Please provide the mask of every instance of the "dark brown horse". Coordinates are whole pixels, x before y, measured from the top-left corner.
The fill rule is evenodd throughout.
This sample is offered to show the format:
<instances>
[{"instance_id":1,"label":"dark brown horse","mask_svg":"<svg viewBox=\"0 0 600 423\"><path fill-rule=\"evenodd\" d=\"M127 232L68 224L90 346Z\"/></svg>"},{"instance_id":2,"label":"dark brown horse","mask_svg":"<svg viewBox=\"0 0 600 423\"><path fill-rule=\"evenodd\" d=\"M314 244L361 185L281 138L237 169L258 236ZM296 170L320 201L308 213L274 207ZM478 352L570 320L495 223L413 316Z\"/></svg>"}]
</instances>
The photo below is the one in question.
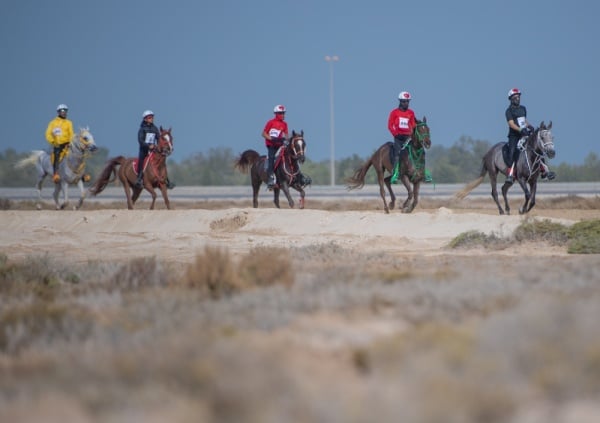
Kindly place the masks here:
<instances>
[{"instance_id":1,"label":"dark brown horse","mask_svg":"<svg viewBox=\"0 0 600 423\"><path fill-rule=\"evenodd\" d=\"M300 209L304 208L305 204L305 192L303 188L311 183L310 179L301 174L299 164L304 163L305 159L306 143L304 139L304 132L297 133L293 130L289 142L278 150L275 160L275 167L274 171L276 178L276 184L273 190L275 207L280 208L279 200L280 190L283 190L289 204L290 208L294 208L294 202L289 191L290 186L300 193ZM233 166L242 173L246 173L250 171L251 182L253 190L253 207L258 208L258 195L260 187L262 183L267 183L268 179L266 168L266 156L260 154L254 150L250 149L243 152Z\"/></svg>"},{"instance_id":2,"label":"dark brown horse","mask_svg":"<svg viewBox=\"0 0 600 423\"><path fill-rule=\"evenodd\" d=\"M160 136L156 147L148 156L144 163L143 180L143 187L139 189L136 185L137 175L137 158L126 158L123 156L119 156L109 159L105 167L89 191L95 196L101 193L110 182L114 181L117 174L117 168L118 166L118 176L124 188L126 194L128 209L132 209L140 194L145 189L151 194L152 198L150 209L154 209L156 199L157 195L154 189L158 187L162 194L167 209L170 209L170 204L167 193L166 181L167 177L166 158L173 152L173 140L171 132L171 128L164 130L161 125L160 130Z\"/></svg>"},{"instance_id":3,"label":"dark brown horse","mask_svg":"<svg viewBox=\"0 0 600 423\"><path fill-rule=\"evenodd\" d=\"M399 164L399 171L400 179L407 190L408 196L402 207L404 213L411 213L418 203L420 184L425 179L425 150L431 147L430 131L425 116L422 121L418 121L409 142L401 152ZM353 176L347 179L347 190L359 189L364 186L366 174L372 165L377 173L381 197L383 201L385 213L389 213L390 209L394 209L396 197L391 186L391 175L393 171L391 161L391 150L394 144L389 141L380 147L360 168L356 170ZM391 197L390 206L386 203L384 183ZM391 174L384 178L385 170Z\"/></svg>"},{"instance_id":4,"label":"dark brown horse","mask_svg":"<svg viewBox=\"0 0 600 423\"><path fill-rule=\"evenodd\" d=\"M546 157L552 159L555 155L553 136L551 132L552 121L546 126L542 120L540 127L527 137L515 166L516 179L524 192L525 202L519 210L520 214L528 213L534 206L537 187L537 181L540 173L542 160ZM503 150L507 143L501 142L494 145L482 158L482 166L479 178L471 182L454 196L458 199L462 199L484 180L486 172L489 176L492 190L491 194L498 208L500 214L511 214L507 196L508 191L513 184L506 181L502 187L502 193L505 205L504 211L498 199L497 184L498 173L507 174L508 167L503 156Z\"/></svg>"}]
</instances>

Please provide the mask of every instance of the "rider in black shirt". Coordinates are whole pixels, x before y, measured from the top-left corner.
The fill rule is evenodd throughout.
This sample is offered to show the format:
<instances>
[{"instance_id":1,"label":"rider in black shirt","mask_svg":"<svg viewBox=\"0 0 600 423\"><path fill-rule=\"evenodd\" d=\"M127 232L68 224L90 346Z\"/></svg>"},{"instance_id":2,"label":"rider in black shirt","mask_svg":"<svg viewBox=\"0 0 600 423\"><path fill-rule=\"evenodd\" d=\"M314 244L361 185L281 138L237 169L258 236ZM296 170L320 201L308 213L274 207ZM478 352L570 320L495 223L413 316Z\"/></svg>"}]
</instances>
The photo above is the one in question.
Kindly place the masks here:
<instances>
[{"instance_id":1,"label":"rider in black shirt","mask_svg":"<svg viewBox=\"0 0 600 423\"><path fill-rule=\"evenodd\" d=\"M514 165L518 157L517 145L520 139L529 135L535 130L527 120L527 112L525 107L520 104L521 91L517 88L509 89L508 97L510 104L505 113L506 118L509 128L508 136L509 156L509 163L507 163L508 168L506 181L512 184L514 181ZM542 158L541 165L541 178L551 180L556 177L555 172L550 171Z\"/></svg>"}]
</instances>

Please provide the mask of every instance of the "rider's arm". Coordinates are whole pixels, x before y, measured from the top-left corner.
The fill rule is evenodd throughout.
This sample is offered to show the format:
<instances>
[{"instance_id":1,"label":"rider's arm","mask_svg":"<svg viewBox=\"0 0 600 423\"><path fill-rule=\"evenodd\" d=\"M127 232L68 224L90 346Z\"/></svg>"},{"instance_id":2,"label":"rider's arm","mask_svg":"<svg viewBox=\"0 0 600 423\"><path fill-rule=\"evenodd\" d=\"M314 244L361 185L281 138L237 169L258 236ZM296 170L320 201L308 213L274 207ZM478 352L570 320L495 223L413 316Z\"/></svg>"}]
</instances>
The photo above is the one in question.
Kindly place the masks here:
<instances>
[{"instance_id":1,"label":"rider's arm","mask_svg":"<svg viewBox=\"0 0 600 423\"><path fill-rule=\"evenodd\" d=\"M509 120L508 119L508 124L510 128L517 132L520 132L521 130L521 128L517 125L513 119Z\"/></svg>"}]
</instances>

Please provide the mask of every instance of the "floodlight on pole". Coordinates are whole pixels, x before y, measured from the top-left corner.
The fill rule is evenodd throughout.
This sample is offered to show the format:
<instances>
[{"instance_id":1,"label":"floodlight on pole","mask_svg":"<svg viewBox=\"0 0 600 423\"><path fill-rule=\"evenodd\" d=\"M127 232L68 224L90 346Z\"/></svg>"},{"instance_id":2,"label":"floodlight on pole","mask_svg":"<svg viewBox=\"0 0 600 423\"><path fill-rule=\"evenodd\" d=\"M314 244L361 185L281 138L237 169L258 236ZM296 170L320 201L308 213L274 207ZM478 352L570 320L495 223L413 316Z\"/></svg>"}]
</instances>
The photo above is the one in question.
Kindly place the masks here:
<instances>
[{"instance_id":1,"label":"floodlight on pole","mask_svg":"<svg viewBox=\"0 0 600 423\"><path fill-rule=\"evenodd\" d=\"M330 96L330 165L330 170L331 186L335 186L335 152L334 129L334 73L333 66L334 62L340 61L338 55L325 56L325 61L329 63L330 83L329 98Z\"/></svg>"}]
</instances>

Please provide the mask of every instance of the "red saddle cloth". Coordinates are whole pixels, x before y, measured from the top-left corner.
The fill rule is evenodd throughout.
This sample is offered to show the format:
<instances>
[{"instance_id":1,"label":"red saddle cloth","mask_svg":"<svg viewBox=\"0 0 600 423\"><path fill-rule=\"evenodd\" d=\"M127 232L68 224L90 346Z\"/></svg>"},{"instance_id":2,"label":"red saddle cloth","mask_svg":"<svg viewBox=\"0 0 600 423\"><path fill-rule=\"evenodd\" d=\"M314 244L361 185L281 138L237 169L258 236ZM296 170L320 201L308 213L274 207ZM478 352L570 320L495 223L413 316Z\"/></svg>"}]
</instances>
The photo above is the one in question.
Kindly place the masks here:
<instances>
[{"instance_id":1,"label":"red saddle cloth","mask_svg":"<svg viewBox=\"0 0 600 423\"><path fill-rule=\"evenodd\" d=\"M148 154L144 160L142 170L145 170L148 165L150 159L154 153L152 152ZM138 158L134 158L136 159L133 159L132 164L134 173L137 175L138 171L137 173L139 159Z\"/></svg>"}]
</instances>

